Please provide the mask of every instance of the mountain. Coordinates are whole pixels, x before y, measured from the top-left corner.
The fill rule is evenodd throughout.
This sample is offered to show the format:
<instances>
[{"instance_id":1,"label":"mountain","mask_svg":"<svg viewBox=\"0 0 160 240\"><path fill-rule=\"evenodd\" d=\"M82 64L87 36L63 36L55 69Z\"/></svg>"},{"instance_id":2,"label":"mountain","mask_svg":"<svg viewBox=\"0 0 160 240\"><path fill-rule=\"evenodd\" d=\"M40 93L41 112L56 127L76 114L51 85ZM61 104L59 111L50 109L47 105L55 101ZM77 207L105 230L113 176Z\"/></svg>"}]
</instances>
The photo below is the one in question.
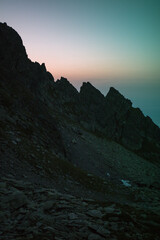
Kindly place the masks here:
<instances>
[{"instance_id":1,"label":"mountain","mask_svg":"<svg viewBox=\"0 0 160 240\"><path fill-rule=\"evenodd\" d=\"M34 63L28 57L21 38L16 31L4 23L0 23L0 160L0 239L115 239L159 239L160 206L159 204L160 196L159 192L160 186L160 130L149 117L145 117L140 109L131 107L133 103L112 87L105 96L88 82L83 84L79 93L64 76L56 82L53 77L46 69L45 64Z\"/></svg>"}]
</instances>

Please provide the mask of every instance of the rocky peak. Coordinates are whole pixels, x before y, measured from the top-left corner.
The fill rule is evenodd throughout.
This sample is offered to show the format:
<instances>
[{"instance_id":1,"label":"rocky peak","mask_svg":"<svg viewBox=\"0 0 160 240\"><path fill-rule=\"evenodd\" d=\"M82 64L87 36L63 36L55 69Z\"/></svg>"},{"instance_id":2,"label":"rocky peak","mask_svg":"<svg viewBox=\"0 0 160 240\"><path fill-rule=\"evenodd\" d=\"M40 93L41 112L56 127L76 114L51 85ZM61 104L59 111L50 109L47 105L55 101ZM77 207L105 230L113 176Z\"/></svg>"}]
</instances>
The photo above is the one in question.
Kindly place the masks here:
<instances>
[{"instance_id":1,"label":"rocky peak","mask_svg":"<svg viewBox=\"0 0 160 240\"><path fill-rule=\"evenodd\" d=\"M24 46L21 38L17 32L5 23L0 23L0 50L1 54L0 63L0 69L1 77L5 79L5 81L9 80L8 84L22 85L22 87L26 87L33 93L44 101L48 101L48 90L52 87L54 79L50 73L46 71L45 63L40 64L37 62L32 62L28 57Z\"/></svg>"},{"instance_id":2,"label":"rocky peak","mask_svg":"<svg viewBox=\"0 0 160 240\"><path fill-rule=\"evenodd\" d=\"M103 94L90 83L88 82L83 82L83 83L80 89L80 96L82 101L85 101L86 104L96 104L94 103L98 104L104 102L104 98Z\"/></svg>"},{"instance_id":3,"label":"rocky peak","mask_svg":"<svg viewBox=\"0 0 160 240\"><path fill-rule=\"evenodd\" d=\"M43 63L42 62L41 67L44 72L46 72L46 68L45 63Z\"/></svg>"},{"instance_id":4,"label":"rocky peak","mask_svg":"<svg viewBox=\"0 0 160 240\"><path fill-rule=\"evenodd\" d=\"M119 105L121 104L126 105L129 107L131 107L132 106L132 102L124 97L120 92L113 87L111 87L107 95L106 96L106 100L111 103L112 101L112 104Z\"/></svg>"},{"instance_id":5,"label":"rocky peak","mask_svg":"<svg viewBox=\"0 0 160 240\"><path fill-rule=\"evenodd\" d=\"M128 118L128 113L131 108L132 108L132 104L130 100L126 99L119 91L112 87L111 87L107 95L106 94L105 102L106 120L108 127L108 133L110 133L109 136L116 136L118 131L118 135L120 138L121 132L121 127L126 120L127 116ZM108 126L111 125L112 127ZM110 130L113 129L112 131ZM116 130L116 135L115 133Z\"/></svg>"},{"instance_id":6,"label":"rocky peak","mask_svg":"<svg viewBox=\"0 0 160 240\"><path fill-rule=\"evenodd\" d=\"M10 27L5 23L0 23L0 50L1 54L0 63L1 66L6 69L7 67L7 71L11 70L14 71L19 68L22 64L22 63L26 62L27 58L27 56L26 51L21 38L17 32L12 28Z\"/></svg>"},{"instance_id":7,"label":"rocky peak","mask_svg":"<svg viewBox=\"0 0 160 240\"><path fill-rule=\"evenodd\" d=\"M57 80L62 82L65 83L70 83L67 78L66 78L62 76L61 76L60 80Z\"/></svg>"},{"instance_id":8,"label":"rocky peak","mask_svg":"<svg viewBox=\"0 0 160 240\"><path fill-rule=\"evenodd\" d=\"M66 94L71 96L79 94L78 93L78 92L74 86L66 79L68 78L61 77L59 81L59 78L56 82L56 90L58 91L62 91L62 92L65 96Z\"/></svg>"},{"instance_id":9,"label":"rocky peak","mask_svg":"<svg viewBox=\"0 0 160 240\"><path fill-rule=\"evenodd\" d=\"M79 94L77 90L67 79L68 78L61 77L59 81L59 78L55 83L54 87L54 91L53 98L56 105L58 105L58 110L56 111L62 111L63 108L63 112L70 111L70 104L75 106L75 102L77 101L78 97Z\"/></svg>"},{"instance_id":10,"label":"rocky peak","mask_svg":"<svg viewBox=\"0 0 160 240\"><path fill-rule=\"evenodd\" d=\"M119 91L112 87L111 87L105 99L105 105L106 119L107 131L109 135L108 136L112 138L116 137L121 138L121 134L123 123L127 121L126 120L128 117L129 112L132 107L132 102L124 97Z\"/></svg>"},{"instance_id":11,"label":"rocky peak","mask_svg":"<svg viewBox=\"0 0 160 240\"><path fill-rule=\"evenodd\" d=\"M123 95L121 94L120 94L118 90L117 91L114 87L110 87L109 91L107 95L113 94L118 95Z\"/></svg>"},{"instance_id":12,"label":"rocky peak","mask_svg":"<svg viewBox=\"0 0 160 240\"><path fill-rule=\"evenodd\" d=\"M96 95L102 96L104 95L89 82L83 82L82 87L81 85L80 92L81 94L89 92L87 93L90 93L91 92Z\"/></svg>"}]
</instances>

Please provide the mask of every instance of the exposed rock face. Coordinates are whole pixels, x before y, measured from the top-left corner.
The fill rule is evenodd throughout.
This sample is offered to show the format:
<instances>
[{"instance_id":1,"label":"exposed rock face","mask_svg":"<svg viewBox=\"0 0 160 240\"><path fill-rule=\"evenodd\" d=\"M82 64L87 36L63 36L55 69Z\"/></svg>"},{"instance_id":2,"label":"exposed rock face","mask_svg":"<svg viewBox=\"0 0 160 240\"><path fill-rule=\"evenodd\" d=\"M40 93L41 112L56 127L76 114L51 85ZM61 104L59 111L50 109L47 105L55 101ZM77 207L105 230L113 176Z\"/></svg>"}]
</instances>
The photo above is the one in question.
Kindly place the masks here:
<instances>
[{"instance_id":1,"label":"exposed rock face","mask_svg":"<svg viewBox=\"0 0 160 240\"><path fill-rule=\"evenodd\" d=\"M78 92L70 83L66 78L62 77L61 78L61 79L56 81L56 85L55 90L59 91L66 101L68 100L66 98L68 97L69 100L75 97L76 95L77 97Z\"/></svg>"},{"instance_id":2,"label":"exposed rock face","mask_svg":"<svg viewBox=\"0 0 160 240\"><path fill-rule=\"evenodd\" d=\"M16 71L20 71L23 69L23 65L25 65L27 60L27 56L26 51L23 45L22 41L20 37L15 30L5 24L0 23L0 50L1 54L0 63L1 67L5 68L9 70Z\"/></svg>"},{"instance_id":3,"label":"exposed rock face","mask_svg":"<svg viewBox=\"0 0 160 240\"><path fill-rule=\"evenodd\" d=\"M109 138L114 139L119 141L121 137L122 133L123 126L125 123L127 119L127 115L130 108L131 109L132 104L131 101L128 100L123 97L117 90L112 87L111 87L106 97L105 102L105 112L106 116L105 121L106 121L105 126L105 130L106 134Z\"/></svg>"},{"instance_id":4,"label":"exposed rock face","mask_svg":"<svg viewBox=\"0 0 160 240\"><path fill-rule=\"evenodd\" d=\"M106 97L105 97L96 89L89 83L84 83L82 87L81 86L80 97L82 106L80 118L84 121L83 125L93 131L98 132L110 139L115 140L123 145L129 149L135 151L139 151L139 153L146 157L148 154L148 159L153 155L152 151L156 151L156 155L151 158L153 158L158 161L159 157L160 149L158 145L160 146L160 129L152 121L149 117L145 117L140 109L132 107L132 102L119 93L117 90L111 87ZM156 144L156 148L152 147ZM148 146L146 148L146 142ZM147 154L146 152L147 148L148 148Z\"/></svg>"},{"instance_id":5,"label":"exposed rock face","mask_svg":"<svg viewBox=\"0 0 160 240\"><path fill-rule=\"evenodd\" d=\"M54 91L54 99L56 96L57 100L56 102L60 104L64 104L67 108L67 103L69 108L69 104L70 104L74 105L72 103L76 104L76 103L78 96L78 92L66 78L62 77L61 78L61 79L56 81Z\"/></svg>"},{"instance_id":6,"label":"exposed rock face","mask_svg":"<svg viewBox=\"0 0 160 240\"><path fill-rule=\"evenodd\" d=\"M6 25L1 23L0 26L0 50L1 54L0 63L0 100L1 104L0 108L1 114L0 118L1 128L1 134L7 134L4 132L8 130L17 131L24 131L27 138L30 138L31 142L33 137L39 140L39 133L48 146L54 148L56 151L64 154L64 149L60 134L58 130L56 121L49 113L47 103L49 103L49 99L50 95L47 94L48 90L53 83L53 78L50 73L47 72L44 64L35 63L31 62L28 58L20 36L16 32L16 31Z\"/></svg>"},{"instance_id":7,"label":"exposed rock face","mask_svg":"<svg viewBox=\"0 0 160 240\"><path fill-rule=\"evenodd\" d=\"M67 79L63 77L56 82L50 73L46 71L45 65L31 62L28 58L20 36L16 32L16 31L6 25L1 23L0 26L0 45L1 57L0 61L1 81L1 86L7 87L6 91L10 91L15 92L15 88L17 88L17 94L15 94L17 106L27 104L28 106L28 100L24 100L24 96L20 96L19 92L22 91L26 92L26 96L31 95L30 97L38 105L38 101L42 102L46 107L51 109L52 113L56 112L62 116L64 115L72 120L79 122L82 126L91 131L96 132L101 135L110 139L112 139L122 144L129 149L133 151L136 151L149 159L151 158L159 159L160 151L160 129L154 124L150 118L144 116L140 109L132 107L132 104L130 100L126 99L115 89L111 87L106 97L105 97L94 87L88 82L83 84L80 90L80 93L71 85ZM6 101L6 97L4 93L2 102ZM31 105L36 105L31 103L33 101L29 100ZM148 152L148 145L150 149Z\"/></svg>"},{"instance_id":8,"label":"exposed rock face","mask_svg":"<svg viewBox=\"0 0 160 240\"><path fill-rule=\"evenodd\" d=\"M29 60L26 53L25 47L24 47L21 39L17 32L13 29L5 24L0 23L0 47L1 57L0 62L1 76L1 80L3 77L8 79L9 77L9 81L18 81L17 84L21 84L24 86L29 88L42 100L48 99L48 96L46 96L46 91L50 88L51 84L51 82L55 80L54 79L50 73L46 71L45 65L44 64L40 65L40 64L36 62L34 63Z\"/></svg>"},{"instance_id":9,"label":"exposed rock face","mask_svg":"<svg viewBox=\"0 0 160 240\"><path fill-rule=\"evenodd\" d=\"M139 108L133 108L130 100L124 98L118 91L113 88L112 87L106 97L106 109L107 107L106 116L107 116L106 125L108 126L109 136L113 139L117 140L129 149L134 150L141 150L141 148L143 152L143 145L145 141L148 141L148 143L153 144L160 143L160 130L152 121L149 117L145 117L142 112ZM108 132L105 133L108 134Z\"/></svg>"},{"instance_id":10,"label":"exposed rock face","mask_svg":"<svg viewBox=\"0 0 160 240\"><path fill-rule=\"evenodd\" d=\"M94 131L99 128L102 123L103 125L105 115L103 110L104 108L105 99L101 92L94 87L88 82L87 83L83 83L83 84L80 90L80 106L81 116L80 116L82 120L87 122L89 123L88 128Z\"/></svg>"},{"instance_id":11,"label":"exposed rock face","mask_svg":"<svg viewBox=\"0 0 160 240\"><path fill-rule=\"evenodd\" d=\"M88 106L91 105L99 105L103 103L104 101L104 97L101 92L91 85L92 84L88 82L86 83L84 82L80 89L80 94L81 100L83 104Z\"/></svg>"}]
</instances>

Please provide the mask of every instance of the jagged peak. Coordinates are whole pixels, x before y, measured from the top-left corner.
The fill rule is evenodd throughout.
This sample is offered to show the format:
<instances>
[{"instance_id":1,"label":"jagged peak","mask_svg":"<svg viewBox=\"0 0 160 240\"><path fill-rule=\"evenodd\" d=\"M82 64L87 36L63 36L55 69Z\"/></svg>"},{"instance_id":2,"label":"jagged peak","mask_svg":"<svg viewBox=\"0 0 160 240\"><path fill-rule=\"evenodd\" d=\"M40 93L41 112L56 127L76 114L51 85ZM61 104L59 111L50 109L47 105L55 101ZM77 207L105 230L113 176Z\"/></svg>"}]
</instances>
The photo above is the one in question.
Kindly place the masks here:
<instances>
[{"instance_id":1,"label":"jagged peak","mask_svg":"<svg viewBox=\"0 0 160 240\"><path fill-rule=\"evenodd\" d=\"M112 100L112 102L114 98L117 103L120 101L122 101L127 103L131 106L132 106L132 102L128 99L123 96L118 90L113 87L110 87L109 91L106 96L106 100Z\"/></svg>"},{"instance_id":2,"label":"jagged peak","mask_svg":"<svg viewBox=\"0 0 160 240\"><path fill-rule=\"evenodd\" d=\"M0 25L3 26L8 26L6 22L2 22L4 23L0 22Z\"/></svg>"},{"instance_id":3,"label":"jagged peak","mask_svg":"<svg viewBox=\"0 0 160 240\"><path fill-rule=\"evenodd\" d=\"M61 75L60 81L67 82L69 82L68 79L62 76Z\"/></svg>"},{"instance_id":4,"label":"jagged peak","mask_svg":"<svg viewBox=\"0 0 160 240\"><path fill-rule=\"evenodd\" d=\"M71 85L72 87L72 85L68 80L67 78L61 76L61 78L59 79L57 79L56 83L59 85L66 85L64 86L68 85Z\"/></svg>"},{"instance_id":5,"label":"jagged peak","mask_svg":"<svg viewBox=\"0 0 160 240\"><path fill-rule=\"evenodd\" d=\"M70 93L72 92L74 94L78 94L78 92L76 88L69 82L67 78L63 77L59 78L61 79L57 79L56 83L55 81L56 85L56 88L60 90L63 90L64 93L64 91L67 92L69 91Z\"/></svg>"},{"instance_id":6,"label":"jagged peak","mask_svg":"<svg viewBox=\"0 0 160 240\"><path fill-rule=\"evenodd\" d=\"M46 73L46 68L45 63L42 63L41 66L41 67Z\"/></svg>"},{"instance_id":7,"label":"jagged peak","mask_svg":"<svg viewBox=\"0 0 160 240\"><path fill-rule=\"evenodd\" d=\"M93 105L93 103L96 107L96 105L99 106L99 104L103 104L104 102L104 95L89 82L83 82L83 83L80 89L80 98L83 103L83 104L88 105Z\"/></svg>"},{"instance_id":8,"label":"jagged peak","mask_svg":"<svg viewBox=\"0 0 160 240\"><path fill-rule=\"evenodd\" d=\"M80 93L89 92L95 93L96 95L103 96L104 97L102 93L89 82L83 82L81 88L80 89Z\"/></svg>"},{"instance_id":9,"label":"jagged peak","mask_svg":"<svg viewBox=\"0 0 160 240\"><path fill-rule=\"evenodd\" d=\"M93 85L89 82L83 82L82 85L82 87L86 86L90 86L93 87Z\"/></svg>"},{"instance_id":10,"label":"jagged peak","mask_svg":"<svg viewBox=\"0 0 160 240\"><path fill-rule=\"evenodd\" d=\"M23 47L23 42L20 36L13 28L9 26L5 23L0 23L0 49L1 55L0 64L4 67L8 69L16 69L19 65L23 65L21 63L27 60L27 56L28 58L24 45Z\"/></svg>"},{"instance_id":11,"label":"jagged peak","mask_svg":"<svg viewBox=\"0 0 160 240\"><path fill-rule=\"evenodd\" d=\"M23 42L22 39L16 30L9 26L8 26L6 22L2 23L0 22L1 37L4 37L4 35L9 42L11 41L9 40L11 40L13 44L22 44L23 46ZM13 41L13 36L15 41L16 39L16 42ZM7 30L7 34L6 32Z\"/></svg>"},{"instance_id":12,"label":"jagged peak","mask_svg":"<svg viewBox=\"0 0 160 240\"><path fill-rule=\"evenodd\" d=\"M83 82L81 87L80 90L81 92L81 90L87 88L94 89L98 90L89 82Z\"/></svg>"},{"instance_id":13,"label":"jagged peak","mask_svg":"<svg viewBox=\"0 0 160 240\"><path fill-rule=\"evenodd\" d=\"M122 97L124 97L118 90L113 87L110 87L109 91L106 96L106 97L110 95L117 95L118 97L118 95Z\"/></svg>"},{"instance_id":14,"label":"jagged peak","mask_svg":"<svg viewBox=\"0 0 160 240\"><path fill-rule=\"evenodd\" d=\"M74 87L68 80L68 79L62 76L61 77L60 79L57 79L56 83L62 85L71 85L74 89Z\"/></svg>"}]
</instances>

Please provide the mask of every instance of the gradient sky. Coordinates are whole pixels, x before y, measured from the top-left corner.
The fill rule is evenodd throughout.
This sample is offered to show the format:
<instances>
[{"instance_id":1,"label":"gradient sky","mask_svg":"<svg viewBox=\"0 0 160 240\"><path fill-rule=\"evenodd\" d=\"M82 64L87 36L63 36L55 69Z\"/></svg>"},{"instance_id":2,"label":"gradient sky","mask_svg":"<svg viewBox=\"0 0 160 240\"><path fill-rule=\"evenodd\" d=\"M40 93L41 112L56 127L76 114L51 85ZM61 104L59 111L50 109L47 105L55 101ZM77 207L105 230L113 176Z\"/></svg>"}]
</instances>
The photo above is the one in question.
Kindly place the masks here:
<instances>
[{"instance_id":1,"label":"gradient sky","mask_svg":"<svg viewBox=\"0 0 160 240\"><path fill-rule=\"evenodd\" d=\"M32 61L45 62L47 68L53 75L56 79L62 76L67 77L78 89L83 81L89 81L103 93L106 94L110 86L117 88L122 94L131 99L135 106L141 108L143 112L151 117L156 124L160 124L160 22L160 1L152 0L42 0L0 0L0 21L5 22L16 30L22 38L29 57Z\"/></svg>"}]
</instances>

